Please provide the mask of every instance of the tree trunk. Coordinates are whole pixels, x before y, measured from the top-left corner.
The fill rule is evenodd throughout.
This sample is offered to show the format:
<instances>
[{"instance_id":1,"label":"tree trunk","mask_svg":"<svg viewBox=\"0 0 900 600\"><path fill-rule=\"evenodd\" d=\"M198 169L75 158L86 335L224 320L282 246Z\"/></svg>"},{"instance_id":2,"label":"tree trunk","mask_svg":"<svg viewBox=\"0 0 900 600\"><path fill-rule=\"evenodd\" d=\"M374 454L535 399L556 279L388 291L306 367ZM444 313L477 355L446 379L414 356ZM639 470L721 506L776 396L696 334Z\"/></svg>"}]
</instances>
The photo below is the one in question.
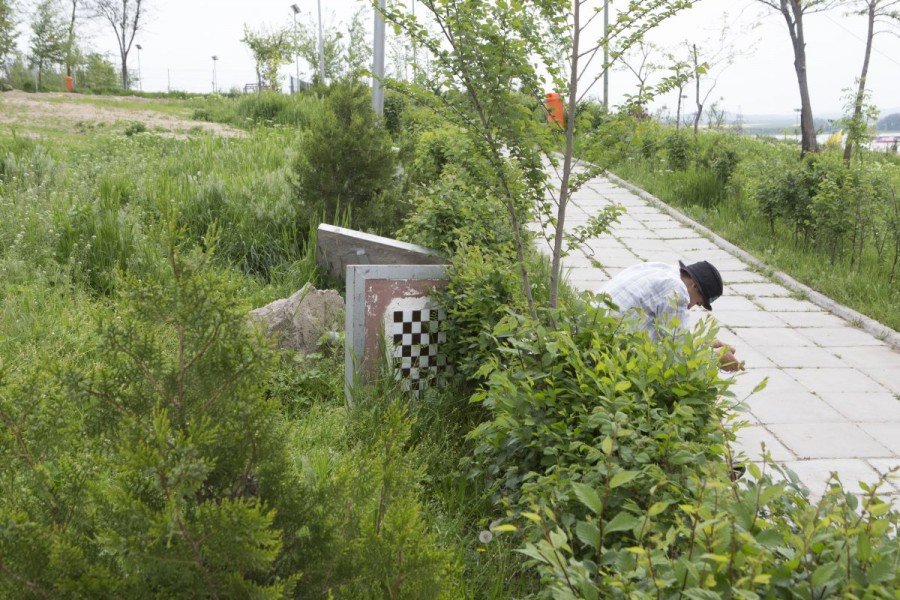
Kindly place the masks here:
<instances>
[{"instance_id":1,"label":"tree trunk","mask_svg":"<svg viewBox=\"0 0 900 600\"><path fill-rule=\"evenodd\" d=\"M74 49L74 31L76 16L76 12L78 0L72 0L72 11L68 30L67 43L66 72L68 77L72 77L73 47Z\"/></svg>"},{"instance_id":2,"label":"tree trunk","mask_svg":"<svg viewBox=\"0 0 900 600\"><path fill-rule=\"evenodd\" d=\"M570 76L569 96L566 119L566 151L564 156L562 178L559 190L557 220L551 269L549 307L557 308L559 288L561 276L561 259L563 251L564 229L574 148L574 132L577 98L578 64L580 33L580 7L582 0L573 0L573 20L572 57Z\"/></svg>"},{"instance_id":3,"label":"tree trunk","mask_svg":"<svg viewBox=\"0 0 900 600\"><path fill-rule=\"evenodd\" d=\"M853 117L852 118L854 124L862 120L862 106L864 99L866 81L874 35L875 11L878 0L868 0L867 5L867 18L868 22L865 53L862 69L858 84L858 88L855 100ZM844 150L843 158L845 165L849 166L852 154L852 149L853 143L852 139L849 135Z\"/></svg>"},{"instance_id":4,"label":"tree trunk","mask_svg":"<svg viewBox=\"0 0 900 600\"><path fill-rule=\"evenodd\" d=\"M803 0L781 0L781 12L787 24L791 38L794 54L794 65L799 88L801 103L801 155L818 151L814 121L808 87L808 83L805 50L805 41L803 29Z\"/></svg>"},{"instance_id":5,"label":"tree trunk","mask_svg":"<svg viewBox=\"0 0 900 600\"><path fill-rule=\"evenodd\" d=\"M694 168L699 169L699 123L701 118L703 106L700 100L700 75L698 71L699 67L698 62L698 55L695 43L692 48L694 64L695 84L695 94L696 112L693 123Z\"/></svg>"}]
</instances>

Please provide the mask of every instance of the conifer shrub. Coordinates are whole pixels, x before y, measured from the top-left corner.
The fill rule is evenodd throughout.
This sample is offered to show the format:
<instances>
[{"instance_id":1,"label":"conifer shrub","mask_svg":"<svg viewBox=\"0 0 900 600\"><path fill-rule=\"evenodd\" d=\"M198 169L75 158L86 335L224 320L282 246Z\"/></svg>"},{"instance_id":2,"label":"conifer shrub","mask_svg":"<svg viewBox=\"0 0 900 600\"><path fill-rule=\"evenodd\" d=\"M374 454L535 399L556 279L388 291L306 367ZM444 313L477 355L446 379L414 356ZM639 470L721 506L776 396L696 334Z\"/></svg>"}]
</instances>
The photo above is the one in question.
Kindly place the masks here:
<instances>
[{"instance_id":1,"label":"conifer shrub","mask_svg":"<svg viewBox=\"0 0 900 600\"><path fill-rule=\"evenodd\" d=\"M314 216L323 215L325 222L335 223L341 213L349 213L352 227L391 235L399 225L404 209L394 195L393 183L396 161L390 135L381 123L377 122L373 113L368 88L355 81L342 81L332 85L323 103L313 111L309 125L300 142L294 169L294 184L301 211L300 221L304 223Z\"/></svg>"}]
</instances>

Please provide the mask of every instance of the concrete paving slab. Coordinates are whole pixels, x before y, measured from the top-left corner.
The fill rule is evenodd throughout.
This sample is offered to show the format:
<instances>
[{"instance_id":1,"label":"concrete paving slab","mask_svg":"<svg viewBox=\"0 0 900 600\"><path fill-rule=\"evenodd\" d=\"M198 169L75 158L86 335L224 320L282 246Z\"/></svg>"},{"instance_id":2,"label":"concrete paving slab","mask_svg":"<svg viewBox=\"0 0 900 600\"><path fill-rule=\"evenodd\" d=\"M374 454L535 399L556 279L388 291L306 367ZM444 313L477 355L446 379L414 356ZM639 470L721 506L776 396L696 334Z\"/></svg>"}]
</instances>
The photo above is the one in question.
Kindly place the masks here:
<instances>
[{"instance_id":1,"label":"concrete paving slab","mask_svg":"<svg viewBox=\"0 0 900 600\"><path fill-rule=\"evenodd\" d=\"M796 459L795 455L770 432L762 425L753 425L740 430L734 449L736 454L743 453L752 462L760 461L765 453L769 453L773 461L780 462Z\"/></svg>"},{"instance_id":2,"label":"concrete paving slab","mask_svg":"<svg viewBox=\"0 0 900 600\"><path fill-rule=\"evenodd\" d=\"M675 253L688 256L687 253L699 253L706 252L715 248L715 245L707 239L688 235L688 231L684 231L684 237L676 239L667 234L665 238ZM724 280L725 276L725 272L721 271ZM693 259L697 261L703 259ZM690 254L693 258L694 254Z\"/></svg>"},{"instance_id":3,"label":"concrete paving slab","mask_svg":"<svg viewBox=\"0 0 900 600\"><path fill-rule=\"evenodd\" d=\"M763 379L767 380L766 386L760 393L792 393L801 394L810 391L783 370L778 368L754 368L752 366L745 371L736 375L731 389L739 398L749 394Z\"/></svg>"},{"instance_id":4,"label":"concrete paving slab","mask_svg":"<svg viewBox=\"0 0 900 600\"><path fill-rule=\"evenodd\" d=\"M787 325L784 321L769 313L759 310L748 310L724 311L714 310L713 315L717 321L731 327L781 327Z\"/></svg>"},{"instance_id":5,"label":"concrete paving slab","mask_svg":"<svg viewBox=\"0 0 900 600\"><path fill-rule=\"evenodd\" d=\"M879 383L895 395L900 395L900 368L878 368L876 369L862 369L862 372ZM900 431L897 436L900 437Z\"/></svg>"},{"instance_id":6,"label":"concrete paving slab","mask_svg":"<svg viewBox=\"0 0 900 600\"><path fill-rule=\"evenodd\" d=\"M883 422L900 424L900 399L890 392L873 393L857 392L821 392L817 395L823 401L843 415L845 419L851 422ZM895 431L900 432L900 427Z\"/></svg>"},{"instance_id":7,"label":"concrete paving slab","mask_svg":"<svg viewBox=\"0 0 900 600\"><path fill-rule=\"evenodd\" d=\"M816 347L774 347L761 348L760 352L777 366L785 368L797 368L802 367L817 368L828 367L839 368L844 366L844 362L828 350Z\"/></svg>"},{"instance_id":8,"label":"concrete paving slab","mask_svg":"<svg viewBox=\"0 0 900 600\"><path fill-rule=\"evenodd\" d=\"M724 282L727 284L750 283L767 283L769 280L759 273L745 269L730 271L732 270L719 269Z\"/></svg>"},{"instance_id":9,"label":"concrete paving slab","mask_svg":"<svg viewBox=\"0 0 900 600\"><path fill-rule=\"evenodd\" d=\"M855 459L844 459L840 460L811 460L785 461L784 466L796 473L815 499L821 498L827 490L832 473L836 474L842 483L845 490L855 493L862 491L859 485L860 481L868 485L875 483L880 477L879 473L864 461Z\"/></svg>"},{"instance_id":10,"label":"concrete paving slab","mask_svg":"<svg viewBox=\"0 0 900 600\"><path fill-rule=\"evenodd\" d=\"M822 308L808 301L799 300L788 297L759 297L754 299L754 303L764 310L771 312L824 312Z\"/></svg>"},{"instance_id":11,"label":"concrete paving slab","mask_svg":"<svg viewBox=\"0 0 900 600\"><path fill-rule=\"evenodd\" d=\"M715 302L713 312L718 313L724 311L747 311L758 310L758 307L749 299L739 296L723 296Z\"/></svg>"},{"instance_id":12,"label":"concrete paving slab","mask_svg":"<svg viewBox=\"0 0 900 600\"><path fill-rule=\"evenodd\" d=\"M849 365L857 368L878 369L893 368L900 364L900 352L886 345L883 344L879 345L849 346L828 346L832 351L843 359Z\"/></svg>"},{"instance_id":13,"label":"concrete paving slab","mask_svg":"<svg viewBox=\"0 0 900 600\"><path fill-rule=\"evenodd\" d=\"M791 295L791 291L782 286L777 284L761 282L762 283L746 283L726 284L725 287L730 289L729 293L737 295L741 295L755 298L760 297L787 297Z\"/></svg>"},{"instance_id":14,"label":"concrete paving slab","mask_svg":"<svg viewBox=\"0 0 900 600\"><path fill-rule=\"evenodd\" d=\"M885 387L860 371L849 367L840 368L796 368L784 369L785 373L792 377L808 390L818 394L833 392L884 392L889 391Z\"/></svg>"},{"instance_id":15,"label":"concrete paving slab","mask_svg":"<svg viewBox=\"0 0 900 600\"><path fill-rule=\"evenodd\" d=\"M789 423L769 424L765 425L776 437L800 459L827 458L882 458L889 455L891 451L858 425L844 421L827 423Z\"/></svg>"},{"instance_id":16,"label":"concrete paving slab","mask_svg":"<svg viewBox=\"0 0 900 600\"><path fill-rule=\"evenodd\" d=\"M839 422L843 420L843 416L825 402L809 392L805 393L761 393L750 397L746 403L754 415L764 424L832 422Z\"/></svg>"},{"instance_id":17,"label":"concrete paving slab","mask_svg":"<svg viewBox=\"0 0 900 600\"><path fill-rule=\"evenodd\" d=\"M810 328L837 327L846 326L847 322L836 316L826 312L784 312L776 311L767 313L780 318L791 326L797 328Z\"/></svg>"},{"instance_id":18,"label":"concrete paving slab","mask_svg":"<svg viewBox=\"0 0 900 600\"><path fill-rule=\"evenodd\" d=\"M792 347L796 348L801 347L812 346L815 344L799 330L784 326L785 327L765 328L746 328L736 331L737 335L748 344L759 349L774 347Z\"/></svg>"},{"instance_id":19,"label":"concrete paving slab","mask_svg":"<svg viewBox=\"0 0 900 600\"><path fill-rule=\"evenodd\" d=\"M818 345L825 347L848 346L884 346L884 343L876 339L872 335L847 325L845 321L843 326L833 327L824 326L815 328L803 333ZM897 354L898 362L895 364L900 364L900 354Z\"/></svg>"},{"instance_id":20,"label":"concrete paving slab","mask_svg":"<svg viewBox=\"0 0 900 600\"><path fill-rule=\"evenodd\" d=\"M858 427L870 436L886 447L895 455L900 455L900 436L897 435L898 429L896 423L882 422L876 422L872 423L857 423Z\"/></svg>"}]
</instances>

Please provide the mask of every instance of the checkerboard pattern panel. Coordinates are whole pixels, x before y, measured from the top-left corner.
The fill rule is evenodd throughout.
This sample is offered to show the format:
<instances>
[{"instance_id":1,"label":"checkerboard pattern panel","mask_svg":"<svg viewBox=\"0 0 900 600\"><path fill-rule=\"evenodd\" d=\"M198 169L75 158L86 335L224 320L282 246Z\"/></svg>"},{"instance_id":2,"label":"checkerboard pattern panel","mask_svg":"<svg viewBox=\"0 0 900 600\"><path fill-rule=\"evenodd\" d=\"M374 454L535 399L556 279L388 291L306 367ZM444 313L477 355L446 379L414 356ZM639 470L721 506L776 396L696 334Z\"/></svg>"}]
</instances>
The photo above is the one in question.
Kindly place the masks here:
<instances>
[{"instance_id":1,"label":"checkerboard pattern panel","mask_svg":"<svg viewBox=\"0 0 900 600\"><path fill-rule=\"evenodd\" d=\"M450 370L441 346L446 342L446 313L443 309L433 308L410 310L394 310L391 322L392 355L398 378L401 380L404 390L411 391L416 395L428 387L445 385Z\"/></svg>"}]
</instances>

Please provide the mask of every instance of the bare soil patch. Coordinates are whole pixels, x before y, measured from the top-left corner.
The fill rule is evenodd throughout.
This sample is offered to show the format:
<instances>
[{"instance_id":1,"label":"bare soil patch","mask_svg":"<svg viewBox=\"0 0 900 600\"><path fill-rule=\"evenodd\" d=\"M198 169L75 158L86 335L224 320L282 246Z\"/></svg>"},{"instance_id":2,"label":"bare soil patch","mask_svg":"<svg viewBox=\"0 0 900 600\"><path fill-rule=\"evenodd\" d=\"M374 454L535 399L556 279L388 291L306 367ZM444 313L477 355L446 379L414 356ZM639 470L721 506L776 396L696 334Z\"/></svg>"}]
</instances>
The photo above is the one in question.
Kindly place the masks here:
<instances>
[{"instance_id":1,"label":"bare soil patch","mask_svg":"<svg viewBox=\"0 0 900 600\"><path fill-rule=\"evenodd\" d=\"M190 130L201 130L224 136L243 136L246 132L223 124L197 121L181 116L137 107L143 104L167 104L167 100L132 97L77 95L56 92L46 93L25 93L18 90L0 94L0 123L14 123L24 126L30 125L43 126L50 124L73 129L79 126L107 125L122 122L142 122L150 131L159 131L176 136L183 136ZM97 100L105 103L99 104L83 100ZM120 108L109 103L122 103Z\"/></svg>"}]
</instances>

